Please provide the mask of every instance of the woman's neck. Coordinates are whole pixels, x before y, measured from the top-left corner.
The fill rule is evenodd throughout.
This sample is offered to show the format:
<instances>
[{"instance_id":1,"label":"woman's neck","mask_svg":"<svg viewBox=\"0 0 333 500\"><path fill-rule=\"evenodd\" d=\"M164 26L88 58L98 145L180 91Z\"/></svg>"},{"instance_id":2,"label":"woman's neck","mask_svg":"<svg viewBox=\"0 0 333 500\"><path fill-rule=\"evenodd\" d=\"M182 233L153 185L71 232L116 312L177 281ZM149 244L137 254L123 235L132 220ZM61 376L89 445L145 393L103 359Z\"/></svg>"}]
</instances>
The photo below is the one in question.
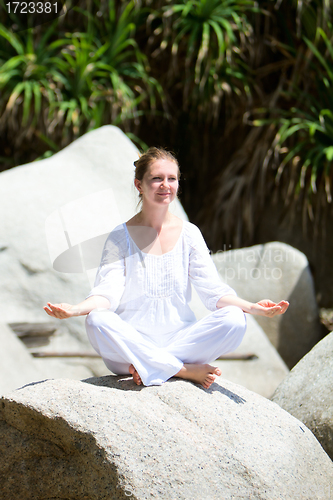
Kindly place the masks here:
<instances>
[{"instance_id":1,"label":"woman's neck","mask_svg":"<svg viewBox=\"0 0 333 500\"><path fill-rule=\"evenodd\" d=\"M168 207L162 207L159 209L150 210L143 206L141 211L137 215L137 219L140 225L148 226L153 228L159 233L164 225L169 223L172 218L172 214L169 212Z\"/></svg>"}]
</instances>

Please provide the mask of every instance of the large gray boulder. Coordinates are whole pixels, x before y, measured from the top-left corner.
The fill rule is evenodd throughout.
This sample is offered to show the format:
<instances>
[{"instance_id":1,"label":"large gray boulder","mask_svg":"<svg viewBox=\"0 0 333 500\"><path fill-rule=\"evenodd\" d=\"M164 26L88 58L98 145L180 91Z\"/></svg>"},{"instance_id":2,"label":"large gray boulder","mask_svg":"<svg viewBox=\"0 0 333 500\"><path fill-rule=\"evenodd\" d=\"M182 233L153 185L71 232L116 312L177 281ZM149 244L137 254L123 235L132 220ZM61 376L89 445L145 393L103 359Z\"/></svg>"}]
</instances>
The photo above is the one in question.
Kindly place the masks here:
<instances>
[{"instance_id":1,"label":"large gray boulder","mask_svg":"<svg viewBox=\"0 0 333 500\"><path fill-rule=\"evenodd\" d=\"M0 225L0 274L1 278L0 297L0 309L1 321L5 323L20 322L41 322L48 319L43 309L46 301L77 303L83 300L91 288L107 234L117 225L134 215L138 199L133 183L134 177L133 161L138 158L138 150L119 128L112 126L105 126L86 134L50 158L11 169L0 173L0 211L2 215ZM66 323L68 329L84 341L86 337L82 318L73 318ZM86 249L84 242L95 242L93 258L81 264L81 255ZM176 199L173 203L173 211L181 218L188 218Z\"/></svg>"},{"instance_id":2,"label":"large gray boulder","mask_svg":"<svg viewBox=\"0 0 333 500\"><path fill-rule=\"evenodd\" d=\"M74 500L120 500L129 497L138 499L159 498L166 500L186 500L251 498L263 500L300 498L304 500L328 499L333 486L333 464L314 436L303 424L269 400L225 380L219 380L207 391L189 382L173 379L161 386L139 387L125 377L108 377L79 382L67 380L47 381L28 386L2 398L0 409L0 482L2 499L25 498L43 499L64 498Z\"/></svg>"},{"instance_id":3,"label":"large gray boulder","mask_svg":"<svg viewBox=\"0 0 333 500\"><path fill-rule=\"evenodd\" d=\"M134 175L133 161L138 158L137 148L118 127L106 126L86 134L50 158L11 169L0 173L0 272L1 279L0 296L0 315L2 323L28 322L33 323L52 321L42 308L47 301L56 302L79 303L86 297L92 286L107 234L119 223L132 217L135 212L138 199L133 183ZM87 351L90 347L85 331L84 317L68 319L60 324L59 320L53 320L58 333L52 337L49 345L38 350L59 351ZM101 372L101 368L91 368L91 360L81 358L80 364L72 359L64 360L36 360L35 365L41 365L44 376L51 377L67 376L80 379ZM172 209L180 218L188 219L179 202L175 199ZM10 345L2 344L3 354L16 366ZM4 363L0 367L0 378L8 380ZM82 262L81 256L87 249L87 243L92 253ZM21 383L27 370L22 370ZM28 375L24 383L32 381ZM14 386L9 384L8 390Z\"/></svg>"},{"instance_id":4,"label":"large gray boulder","mask_svg":"<svg viewBox=\"0 0 333 500\"><path fill-rule=\"evenodd\" d=\"M277 242L272 242L262 245L257 245L247 248L235 250L221 251L212 256L223 280L237 291L239 296L252 302L267 298L277 302L281 300L287 300L291 303L286 314L272 318L254 316L290 369L322 338L318 310L312 277L307 259L303 253L283 243Z\"/></svg>"},{"instance_id":5,"label":"large gray boulder","mask_svg":"<svg viewBox=\"0 0 333 500\"><path fill-rule=\"evenodd\" d=\"M290 373L277 389L272 399L284 409L293 415L301 421L312 431L333 461L333 343L333 332L328 335L320 342L294 367Z\"/></svg>"}]
</instances>

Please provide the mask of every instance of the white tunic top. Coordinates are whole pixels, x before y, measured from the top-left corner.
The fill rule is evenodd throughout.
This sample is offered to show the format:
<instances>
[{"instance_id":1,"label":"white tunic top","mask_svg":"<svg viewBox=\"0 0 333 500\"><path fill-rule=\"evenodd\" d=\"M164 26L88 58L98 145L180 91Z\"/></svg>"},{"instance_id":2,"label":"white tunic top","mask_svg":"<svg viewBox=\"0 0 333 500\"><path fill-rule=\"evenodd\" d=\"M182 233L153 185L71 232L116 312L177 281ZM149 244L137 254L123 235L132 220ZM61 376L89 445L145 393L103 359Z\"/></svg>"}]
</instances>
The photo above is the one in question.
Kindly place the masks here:
<instances>
[{"instance_id":1,"label":"white tunic top","mask_svg":"<svg viewBox=\"0 0 333 500\"><path fill-rule=\"evenodd\" d=\"M195 287L206 308L212 311L216 310L216 304L220 297L229 294L237 295L234 290L222 282L215 266L210 256L208 248L198 227L184 220L181 233L173 249L161 255L157 255L146 253L140 250L131 237L125 223L118 226L111 232L106 241L100 265L97 274L94 287L88 296L99 295L108 298L110 302L110 310L115 312L125 321L133 326L137 331L153 337L179 331L196 321L195 315L188 305L191 299L191 284Z\"/></svg>"}]
</instances>

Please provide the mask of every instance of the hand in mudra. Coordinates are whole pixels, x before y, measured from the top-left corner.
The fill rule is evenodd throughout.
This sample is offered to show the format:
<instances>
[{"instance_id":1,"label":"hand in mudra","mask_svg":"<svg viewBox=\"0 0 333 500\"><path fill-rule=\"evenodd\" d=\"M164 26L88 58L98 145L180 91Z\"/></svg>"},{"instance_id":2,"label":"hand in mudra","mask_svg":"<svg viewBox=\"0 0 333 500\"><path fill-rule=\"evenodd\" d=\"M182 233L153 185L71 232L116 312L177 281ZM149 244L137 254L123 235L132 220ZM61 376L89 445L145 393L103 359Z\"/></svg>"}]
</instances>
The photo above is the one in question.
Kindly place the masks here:
<instances>
[{"instance_id":1,"label":"hand in mudra","mask_svg":"<svg viewBox=\"0 0 333 500\"><path fill-rule=\"evenodd\" d=\"M61 319L65 319L77 315L73 305L67 303L53 304L49 302L48 301L47 306L44 306L44 309L47 313L49 315L56 318Z\"/></svg>"},{"instance_id":2,"label":"hand in mudra","mask_svg":"<svg viewBox=\"0 0 333 500\"><path fill-rule=\"evenodd\" d=\"M255 304L255 310L254 314L259 315L270 317L275 317L273 316L284 314L286 310L287 310L289 306L289 302L284 300L283 300L278 303L276 303L268 299L265 299L260 301Z\"/></svg>"}]
</instances>

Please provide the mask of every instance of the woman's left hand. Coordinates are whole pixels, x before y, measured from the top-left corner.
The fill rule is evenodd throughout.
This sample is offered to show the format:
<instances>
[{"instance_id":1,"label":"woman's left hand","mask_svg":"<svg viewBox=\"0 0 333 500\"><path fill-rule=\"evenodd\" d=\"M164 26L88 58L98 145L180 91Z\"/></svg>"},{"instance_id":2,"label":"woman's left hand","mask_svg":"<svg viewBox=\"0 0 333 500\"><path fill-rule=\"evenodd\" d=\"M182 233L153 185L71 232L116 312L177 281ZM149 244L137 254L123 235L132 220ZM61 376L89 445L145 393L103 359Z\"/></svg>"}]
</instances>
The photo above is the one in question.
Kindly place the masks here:
<instances>
[{"instance_id":1,"label":"woman's left hand","mask_svg":"<svg viewBox=\"0 0 333 500\"><path fill-rule=\"evenodd\" d=\"M283 300L278 303L276 303L268 299L265 299L253 304L252 308L251 313L255 315L259 315L269 317L273 317L277 315L280 315L285 313L289 306L289 302L284 300Z\"/></svg>"}]
</instances>

